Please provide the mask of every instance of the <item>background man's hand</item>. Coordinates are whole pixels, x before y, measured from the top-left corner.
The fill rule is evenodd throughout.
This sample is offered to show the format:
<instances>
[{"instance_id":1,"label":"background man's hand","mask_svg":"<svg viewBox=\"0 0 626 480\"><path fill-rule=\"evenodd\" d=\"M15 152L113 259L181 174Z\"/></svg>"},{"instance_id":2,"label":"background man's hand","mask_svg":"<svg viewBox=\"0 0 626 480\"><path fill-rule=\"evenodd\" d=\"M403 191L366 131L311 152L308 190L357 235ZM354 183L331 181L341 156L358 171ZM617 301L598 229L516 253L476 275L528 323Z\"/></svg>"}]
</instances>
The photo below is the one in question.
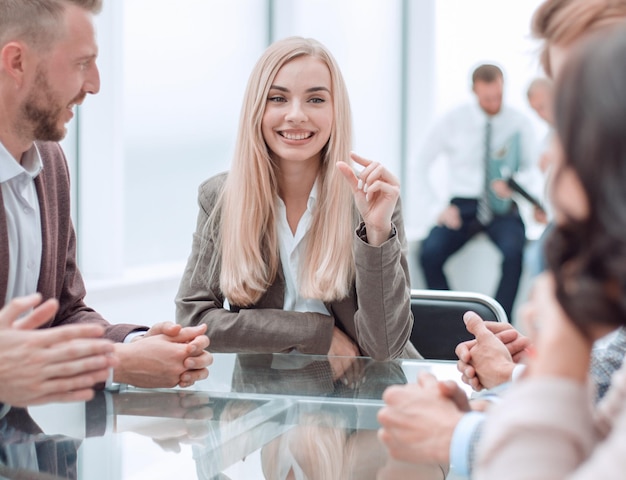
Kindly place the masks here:
<instances>
[{"instance_id":1,"label":"background man's hand","mask_svg":"<svg viewBox=\"0 0 626 480\"><path fill-rule=\"evenodd\" d=\"M456 205L450 204L440 213L437 219L437 224L448 228L453 230L457 230L462 226L462 222L459 209Z\"/></svg>"}]
</instances>

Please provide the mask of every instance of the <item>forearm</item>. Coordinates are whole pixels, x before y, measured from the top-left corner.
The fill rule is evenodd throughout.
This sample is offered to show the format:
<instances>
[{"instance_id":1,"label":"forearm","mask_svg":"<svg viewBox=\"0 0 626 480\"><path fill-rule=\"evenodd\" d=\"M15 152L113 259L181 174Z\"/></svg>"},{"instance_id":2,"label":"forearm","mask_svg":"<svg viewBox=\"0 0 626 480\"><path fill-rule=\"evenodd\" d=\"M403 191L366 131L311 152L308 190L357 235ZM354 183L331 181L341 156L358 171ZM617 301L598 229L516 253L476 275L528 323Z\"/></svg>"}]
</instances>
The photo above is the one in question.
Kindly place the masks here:
<instances>
[{"instance_id":1,"label":"forearm","mask_svg":"<svg viewBox=\"0 0 626 480\"><path fill-rule=\"evenodd\" d=\"M241 309L235 313L218 306L207 298L201 298L201 293L197 292L192 296L185 297L177 303L177 322L185 326L207 324L206 335L210 338L210 352L228 352L285 353L295 349L301 353L325 355L330 347L335 319L327 315L309 312L296 312L270 308Z\"/></svg>"},{"instance_id":2,"label":"forearm","mask_svg":"<svg viewBox=\"0 0 626 480\"><path fill-rule=\"evenodd\" d=\"M364 242L362 238L357 237L354 244L356 264L356 288L358 311L354 314L358 345L364 355L370 356L378 360L386 360L400 356L410 336L413 322L410 305L410 283L408 275L408 266L400 235L397 234L378 247L373 247Z\"/></svg>"},{"instance_id":3,"label":"forearm","mask_svg":"<svg viewBox=\"0 0 626 480\"><path fill-rule=\"evenodd\" d=\"M122 342L130 332L141 330L147 330L147 327L137 325L125 324L111 324L106 320L97 312L85 304L83 300L85 293L81 278L77 278L74 282L66 282L59 298L59 310L53 321L49 326L56 326L87 323L102 325L105 329L104 337L115 342Z\"/></svg>"}]
</instances>

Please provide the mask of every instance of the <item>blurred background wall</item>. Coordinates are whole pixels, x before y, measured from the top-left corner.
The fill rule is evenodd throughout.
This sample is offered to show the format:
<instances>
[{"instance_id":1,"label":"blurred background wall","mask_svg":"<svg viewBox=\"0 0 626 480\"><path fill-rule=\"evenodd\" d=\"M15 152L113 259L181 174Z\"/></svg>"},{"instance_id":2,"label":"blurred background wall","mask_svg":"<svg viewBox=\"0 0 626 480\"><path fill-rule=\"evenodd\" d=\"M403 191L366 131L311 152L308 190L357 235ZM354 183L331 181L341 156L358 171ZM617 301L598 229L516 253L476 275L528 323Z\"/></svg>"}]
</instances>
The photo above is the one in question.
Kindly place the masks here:
<instances>
[{"instance_id":1,"label":"blurred background wall","mask_svg":"<svg viewBox=\"0 0 626 480\"><path fill-rule=\"evenodd\" d=\"M202 180L228 168L233 149L242 97L249 72L259 55L271 41L290 35L313 36L328 46L338 60L348 84L354 116L355 152L383 163L401 179L404 213L411 241L412 284L416 288L424 287L414 254L427 228L410 178L428 173L436 183L443 171L416 172L413 165L423 137L436 117L461 102L471 100L470 71L482 61L499 63L505 73L505 102L529 113L540 137L546 128L528 107L525 91L531 79L540 74L535 43L529 36L530 17L540 0L504 2L497 0L208 0L128 0L107 2L97 21L102 87L99 94L86 100L72 124L64 145L73 174L74 217L79 243L79 260L89 292L87 301L113 322L130 321L147 324L174 318L174 296L189 252L197 214L196 191ZM479 237L449 263L453 288L492 294L499 260L493 248ZM526 294L524 282L518 299Z\"/></svg>"}]
</instances>

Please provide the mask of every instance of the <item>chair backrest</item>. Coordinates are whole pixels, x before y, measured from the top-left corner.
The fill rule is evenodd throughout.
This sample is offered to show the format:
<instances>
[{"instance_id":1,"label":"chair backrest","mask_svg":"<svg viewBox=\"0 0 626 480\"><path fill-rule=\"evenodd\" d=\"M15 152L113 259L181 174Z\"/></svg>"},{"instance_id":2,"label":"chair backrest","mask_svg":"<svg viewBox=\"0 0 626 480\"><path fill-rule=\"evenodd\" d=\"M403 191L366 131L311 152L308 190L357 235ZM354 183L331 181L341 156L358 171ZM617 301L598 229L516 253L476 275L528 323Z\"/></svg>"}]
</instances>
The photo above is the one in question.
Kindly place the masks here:
<instances>
[{"instance_id":1,"label":"chair backrest","mask_svg":"<svg viewBox=\"0 0 626 480\"><path fill-rule=\"evenodd\" d=\"M464 313L470 310L474 311L486 321L508 322L507 316L503 308L495 299L479 293L456 291L430 290L411 290L411 307L414 318L414 323L411 335L411 341L425 359L458 360L454 350L458 344L474 337L466 329L462 318Z\"/></svg>"}]
</instances>

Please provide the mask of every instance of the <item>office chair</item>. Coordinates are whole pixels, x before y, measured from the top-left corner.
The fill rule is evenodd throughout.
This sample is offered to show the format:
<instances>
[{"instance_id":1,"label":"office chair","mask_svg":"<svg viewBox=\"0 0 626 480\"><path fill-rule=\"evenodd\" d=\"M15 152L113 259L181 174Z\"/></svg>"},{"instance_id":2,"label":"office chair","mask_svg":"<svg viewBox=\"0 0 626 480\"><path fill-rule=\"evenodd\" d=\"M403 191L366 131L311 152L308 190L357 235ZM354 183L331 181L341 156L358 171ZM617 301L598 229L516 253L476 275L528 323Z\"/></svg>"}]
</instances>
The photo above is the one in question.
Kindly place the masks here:
<instances>
[{"instance_id":1,"label":"office chair","mask_svg":"<svg viewBox=\"0 0 626 480\"><path fill-rule=\"evenodd\" d=\"M459 291L429 290L415 290L411 291L411 307L414 318L414 323L410 339L418 351L427 359L450 360L458 360L454 350L459 343L474 338L466 329L462 318L464 313L470 310L474 311L486 321L508 322L507 316L503 308L495 299L479 293Z\"/></svg>"}]
</instances>

